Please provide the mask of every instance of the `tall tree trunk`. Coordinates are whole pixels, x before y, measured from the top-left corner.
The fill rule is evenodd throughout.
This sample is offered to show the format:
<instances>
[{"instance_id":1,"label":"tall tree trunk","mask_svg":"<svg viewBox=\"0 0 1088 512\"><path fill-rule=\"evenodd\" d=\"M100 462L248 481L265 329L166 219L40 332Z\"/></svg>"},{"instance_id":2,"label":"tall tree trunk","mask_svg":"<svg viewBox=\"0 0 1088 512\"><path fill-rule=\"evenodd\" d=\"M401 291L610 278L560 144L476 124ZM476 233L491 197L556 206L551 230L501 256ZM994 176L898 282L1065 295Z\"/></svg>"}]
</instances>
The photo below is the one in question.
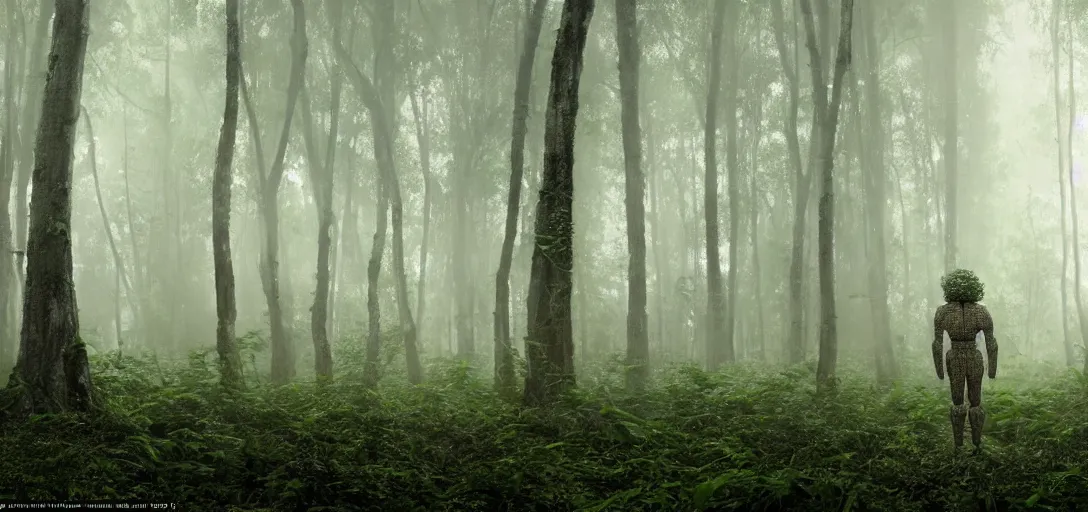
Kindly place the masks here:
<instances>
[{"instance_id":1,"label":"tall tree trunk","mask_svg":"<svg viewBox=\"0 0 1088 512\"><path fill-rule=\"evenodd\" d=\"M231 252L230 229L232 169L236 137L239 105L239 83L241 79L240 35L239 26L239 0L226 0L226 28L225 105L222 125L217 149L212 188L212 228L217 320L216 347L219 359L220 383L228 389L238 389L244 386L241 360L235 341L236 304L234 271Z\"/></svg>"},{"instance_id":2,"label":"tall tree trunk","mask_svg":"<svg viewBox=\"0 0 1088 512\"><path fill-rule=\"evenodd\" d=\"M167 254L165 258L167 264L174 268L162 269L163 273L160 277L166 290L163 297L178 296L181 291L182 262L180 254L181 238L181 221L179 181L174 174L172 163L173 140L172 113L173 105L171 92L172 86L171 76L172 60L172 0L166 0L165 5L166 28L165 35L165 59L163 65L164 76L163 91L163 113L161 119L165 147L163 151L165 157L162 161L162 185L164 213L164 226L172 224L173 236L166 235L167 230L163 229L158 236L165 236L163 246ZM166 300L168 311L168 330L166 334L169 346L175 350L179 349L179 328L183 323L179 317L181 300Z\"/></svg>"},{"instance_id":3,"label":"tall tree trunk","mask_svg":"<svg viewBox=\"0 0 1088 512\"><path fill-rule=\"evenodd\" d=\"M756 85L755 107L750 166L748 218L755 303L754 308L756 313L755 338L757 345L757 356L760 361L766 360L766 353L764 309L762 286L762 272L759 248L759 198L762 193L758 186L757 176L758 172L759 152L762 135L764 91L765 84L761 83Z\"/></svg>"},{"instance_id":4,"label":"tall tree trunk","mask_svg":"<svg viewBox=\"0 0 1088 512\"><path fill-rule=\"evenodd\" d=\"M875 4L865 3L863 8L864 16L864 53L866 65L866 73L864 81L866 105L866 125L869 143L859 148L859 152L868 151L869 169L864 171L867 190L865 205L870 244L868 272L869 297L875 346L875 358L878 382L886 385L898 377L891 337L887 276L886 213L886 192L887 182L884 157L885 133L881 112L880 49L876 35L877 17Z\"/></svg>"},{"instance_id":5,"label":"tall tree trunk","mask_svg":"<svg viewBox=\"0 0 1088 512\"><path fill-rule=\"evenodd\" d=\"M46 78L45 44L49 34L49 22L54 16L55 0L40 0L37 20L31 51L28 57L27 76L25 84L25 95L19 129L29 131L21 137L23 146L19 156L19 167L16 182L15 234L16 270L20 284L25 288L25 278L24 274L29 220L28 191L35 162L34 156L36 137L33 132L38 126L42 110L43 82Z\"/></svg>"},{"instance_id":6,"label":"tall tree trunk","mask_svg":"<svg viewBox=\"0 0 1088 512\"><path fill-rule=\"evenodd\" d=\"M267 176L262 169L258 169L261 193L260 208L264 225L264 248L261 266L263 287L269 314L272 352L271 379L273 384L281 385L290 381L295 375L295 353L292 340L284 316L284 310L280 295L278 199L279 187L285 171L284 162L295 108L303 83L308 47L305 24L305 9L302 0L291 0L293 14L293 31L291 39L292 59L288 85L284 120L276 151Z\"/></svg>"},{"instance_id":7,"label":"tall tree trunk","mask_svg":"<svg viewBox=\"0 0 1088 512\"><path fill-rule=\"evenodd\" d=\"M89 114L86 109L81 107L81 113L86 127L89 144L89 156L90 164L97 203L103 227L112 256L118 280L124 287L133 317L137 316L136 299L120 253L102 197L96 161L96 143L93 129ZM118 342L121 343L120 336L120 329L118 329Z\"/></svg>"},{"instance_id":8,"label":"tall tree trunk","mask_svg":"<svg viewBox=\"0 0 1088 512\"><path fill-rule=\"evenodd\" d=\"M852 36L853 0L842 0L840 32L830 102L819 49L816 40L816 29L812 12L811 0L801 0L807 43L810 55L815 108L819 113L821 139L817 160L821 174L821 194L819 204L818 235L818 264L821 305L820 342L817 381L821 386L830 384L834 377L838 351L836 317L834 259L834 154L839 113L841 103L844 76L851 63L852 53Z\"/></svg>"},{"instance_id":9,"label":"tall tree trunk","mask_svg":"<svg viewBox=\"0 0 1088 512\"><path fill-rule=\"evenodd\" d=\"M707 305L708 324L706 330L706 366L712 370L717 369L725 357L720 338L725 327L723 313L724 293L722 281L719 244L718 205L717 130L718 99L721 86L721 51L725 13L728 4L727 0L715 0L711 33L711 44L709 61L707 98L704 131L704 156L705 164L704 209L705 216L708 300Z\"/></svg>"},{"instance_id":10,"label":"tall tree trunk","mask_svg":"<svg viewBox=\"0 0 1088 512\"><path fill-rule=\"evenodd\" d=\"M88 0L57 0L53 30L53 40L48 61L49 67L42 102L42 114L34 147L32 206L27 247L28 261L23 311L23 324L17 363L6 391L7 413L24 417L31 414L91 410L94 406L94 391L85 345L81 341L72 269L71 206L73 147L81 99L82 79L89 30L88 17L90 9Z\"/></svg>"},{"instance_id":11,"label":"tall tree trunk","mask_svg":"<svg viewBox=\"0 0 1088 512\"><path fill-rule=\"evenodd\" d=\"M1060 278L1061 308L1061 318L1066 364L1071 367L1075 364L1075 353L1069 330L1068 285L1069 250L1067 216L1065 169L1065 150L1062 138L1063 134L1060 82L1060 47L1059 36L1061 13L1061 0L1054 0L1052 9L1051 32L1051 42L1053 69L1053 87L1058 156L1058 176L1060 199L1062 262Z\"/></svg>"},{"instance_id":12,"label":"tall tree trunk","mask_svg":"<svg viewBox=\"0 0 1088 512\"><path fill-rule=\"evenodd\" d=\"M619 56L619 72L622 133L625 168L625 212L629 254L628 277L627 348L627 388L636 392L643 388L649 376L649 341L647 329L647 311L645 216L645 181L642 170L642 146L639 113L639 51L636 0L615 0L616 25L617 29L616 37Z\"/></svg>"},{"instance_id":13,"label":"tall tree trunk","mask_svg":"<svg viewBox=\"0 0 1088 512\"><path fill-rule=\"evenodd\" d=\"M494 331L495 342L494 355L494 379L496 388L506 393L513 389L515 376L510 328L510 273L518 227L518 219L524 170L525 150L531 95L532 72L547 0L535 0L531 11L527 12L526 29L515 83L511 143L511 174L508 194L504 234L496 280Z\"/></svg>"},{"instance_id":14,"label":"tall tree trunk","mask_svg":"<svg viewBox=\"0 0 1088 512\"><path fill-rule=\"evenodd\" d=\"M417 332L422 339L422 334L426 301L426 282L433 199L433 180L431 168L429 105L421 92L417 90L409 94L415 123L417 142L419 146L421 169L424 184L421 240L419 252L419 264L416 301Z\"/></svg>"},{"instance_id":15,"label":"tall tree trunk","mask_svg":"<svg viewBox=\"0 0 1088 512\"><path fill-rule=\"evenodd\" d=\"M726 280L727 294L721 336L724 362L731 363L735 361L736 310L736 304L739 263L739 229L741 216L738 135L737 99L740 87L738 78L740 54L737 47L739 16L742 11L738 8L733 8L729 17L729 27L725 38L726 54L730 62L727 74L727 86L725 98L727 193L729 204L728 265Z\"/></svg>"},{"instance_id":16,"label":"tall tree trunk","mask_svg":"<svg viewBox=\"0 0 1088 512\"><path fill-rule=\"evenodd\" d=\"M942 19L944 23L945 46L944 87L944 136L942 153L945 172L945 272L949 272L957 267L958 245L958 199L958 138L957 63L957 2L946 2L944 6L946 10Z\"/></svg>"},{"instance_id":17,"label":"tall tree trunk","mask_svg":"<svg viewBox=\"0 0 1088 512\"><path fill-rule=\"evenodd\" d=\"M530 405L551 402L565 389L574 385L574 369L571 306L573 263L573 236L574 152L575 124L579 107L578 90L583 64L583 53L595 4L595 0L564 0L560 24L553 54L549 96L545 119L545 153L541 187L536 216L535 237L527 308L528 312L526 349L528 368L525 384L524 401Z\"/></svg>"},{"instance_id":18,"label":"tall tree trunk","mask_svg":"<svg viewBox=\"0 0 1088 512\"><path fill-rule=\"evenodd\" d=\"M665 316L665 293L667 280L664 276L663 268L666 264L664 260L663 237L662 229L659 170L655 156L657 148L652 128L652 114L648 113L646 127L647 164L649 177L648 184L651 210L647 220L649 221L652 235L651 240L654 263L655 323L656 339L659 347L664 346L666 321ZM642 112L648 112L647 108Z\"/></svg>"},{"instance_id":19,"label":"tall tree trunk","mask_svg":"<svg viewBox=\"0 0 1088 512\"><path fill-rule=\"evenodd\" d=\"M317 211L318 229L317 262L314 300L311 310L311 333L315 356L315 373L320 382L333 378L333 362L328 330L330 283L330 259L332 240L331 230L334 222L333 207L333 184L335 180L335 150L338 134L341 91L341 75L334 71L331 79L330 130L327 136L327 144L324 157L320 153L314 136L313 117L306 87L302 87L300 105L302 131Z\"/></svg>"},{"instance_id":20,"label":"tall tree trunk","mask_svg":"<svg viewBox=\"0 0 1088 512\"><path fill-rule=\"evenodd\" d=\"M791 237L791 255L789 271L789 329L787 339L788 362L792 364L800 363L804 357L803 334L803 304L802 300L804 260L804 238L806 222L806 214L811 190L812 172L806 172L803 164L797 126L800 101L800 87L796 69L797 58L791 64L785 41L785 24L781 0L771 0L771 7L775 41L782 69L788 85L789 103L786 112L782 131L787 143L789 158L794 174L794 189L793 193L794 219ZM819 123L814 119L813 134ZM811 139L810 144L814 145L815 141Z\"/></svg>"},{"instance_id":21,"label":"tall tree trunk","mask_svg":"<svg viewBox=\"0 0 1088 512\"><path fill-rule=\"evenodd\" d=\"M1073 137L1076 119L1076 95L1074 83L1074 67L1075 63L1073 42L1075 38L1073 32L1073 22L1071 18L1068 39L1068 53L1070 57L1068 64L1068 91L1067 138L1066 143L1069 150L1069 156L1067 160L1069 201L1069 206L1071 214L1072 253L1074 265L1074 271L1073 290L1082 340L1088 340L1088 313L1085 309L1082 297L1082 271L1079 241L1079 226L1076 196L1075 169L1074 163L1075 157L1073 150ZM1088 356L1084 364L1086 373L1088 371Z\"/></svg>"},{"instance_id":22,"label":"tall tree trunk","mask_svg":"<svg viewBox=\"0 0 1088 512\"><path fill-rule=\"evenodd\" d=\"M393 49L394 7L392 3L380 3L375 20L382 29L375 61L375 76L381 80L376 84L355 65L350 54L338 37L334 36L335 50L338 59L349 71L349 77L353 86L370 113L375 157L381 182L378 204L378 223L368 270L368 310L370 318L367 363L370 384L376 383L381 331L377 285L387 226L385 215L388 208L393 230L393 268L401 333L404 343L409 380L415 385L423 381L423 370L419 358L416 336L416 329L408 299L403 242L403 207L400 188L394 161L395 118L393 76L395 68ZM342 10L343 3L337 2L330 15L336 17Z\"/></svg>"},{"instance_id":23,"label":"tall tree trunk","mask_svg":"<svg viewBox=\"0 0 1088 512\"><path fill-rule=\"evenodd\" d=\"M136 299L140 304L141 312L151 310L146 306L148 298L140 293L146 289L147 277L145 273L146 267L141 268L140 255L138 247L131 197L129 174L129 149L128 128L127 105L123 105L123 163L122 168L125 191L126 220L128 231L133 274L133 288ZM149 339L149 328L146 316L141 314L135 321L136 330L143 339Z\"/></svg>"}]
</instances>

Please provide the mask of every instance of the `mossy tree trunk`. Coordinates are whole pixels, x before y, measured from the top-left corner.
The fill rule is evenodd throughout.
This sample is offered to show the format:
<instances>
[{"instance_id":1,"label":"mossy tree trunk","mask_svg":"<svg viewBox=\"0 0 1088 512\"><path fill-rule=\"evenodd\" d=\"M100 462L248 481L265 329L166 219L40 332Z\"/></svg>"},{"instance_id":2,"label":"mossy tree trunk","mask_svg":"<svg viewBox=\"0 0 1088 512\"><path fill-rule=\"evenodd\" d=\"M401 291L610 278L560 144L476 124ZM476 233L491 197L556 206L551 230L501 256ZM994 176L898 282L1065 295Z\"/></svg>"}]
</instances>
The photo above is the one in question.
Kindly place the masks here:
<instances>
[{"instance_id":1,"label":"mossy tree trunk","mask_svg":"<svg viewBox=\"0 0 1088 512\"><path fill-rule=\"evenodd\" d=\"M79 323L73 274L71 223L73 146L80 106L84 65L88 34L89 0L57 0L53 27L53 36L42 103L42 114L34 147L33 184L27 250L27 270L23 309L23 322L18 359L9 385L8 412L19 416L40 413L91 410L94 405L94 390L85 346L79 336Z\"/></svg>"},{"instance_id":2,"label":"mossy tree trunk","mask_svg":"<svg viewBox=\"0 0 1088 512\"><path fill-rule=\"evenodd\" d=\"M574 351L571 307L573 266L573 241L574 147L575 125L579 106L578 91L583 64L583 53L595 4L595 0L564 0L553 58L544 134L545 145L542 181L536 213L535 238L528 295L526 351L528 368L525 384L524 403L531 405L551 402L574 383Z\"/></svg>"}]
</instances>

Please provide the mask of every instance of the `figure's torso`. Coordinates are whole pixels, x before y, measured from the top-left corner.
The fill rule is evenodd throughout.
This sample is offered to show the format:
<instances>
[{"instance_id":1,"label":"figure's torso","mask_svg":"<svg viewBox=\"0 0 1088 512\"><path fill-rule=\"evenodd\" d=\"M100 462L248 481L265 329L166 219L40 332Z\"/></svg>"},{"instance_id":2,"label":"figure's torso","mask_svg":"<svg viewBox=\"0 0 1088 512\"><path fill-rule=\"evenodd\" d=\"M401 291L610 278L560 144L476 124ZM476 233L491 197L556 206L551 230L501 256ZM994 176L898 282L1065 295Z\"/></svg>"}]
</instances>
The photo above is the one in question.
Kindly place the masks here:
<instances>
[{"instance_id":1,"label":"figure's torso","mask_svg":"<svg viewBox=\"0 0 1088 512\"><path fill-rule=\"evenodd\" d=\"M952 341L974 341L978 332L982 331L985 326L985 319L989 317L988 311L983 305L976 303L957 303L953 302L939 306L935 318L935 326L939 331L946 331Z\"/></svg>"}]
</instances>

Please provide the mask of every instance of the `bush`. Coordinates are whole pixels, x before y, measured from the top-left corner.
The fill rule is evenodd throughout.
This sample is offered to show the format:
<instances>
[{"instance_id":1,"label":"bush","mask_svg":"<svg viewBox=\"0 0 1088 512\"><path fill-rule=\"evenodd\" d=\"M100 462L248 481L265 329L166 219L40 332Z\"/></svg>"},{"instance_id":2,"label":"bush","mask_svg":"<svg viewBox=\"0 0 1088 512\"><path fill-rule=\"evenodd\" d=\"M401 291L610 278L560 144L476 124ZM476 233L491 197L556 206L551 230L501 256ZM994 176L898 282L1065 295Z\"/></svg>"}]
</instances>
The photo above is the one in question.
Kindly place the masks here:
<instances>
[{"instance_id":1,"label":"bush","mask_svg":"<svg viewBox=\"0 0 1088 512\"><path fill-rule=\"evenodd\" d=\"M1088 507L1088 480L1081 471L1088 458L1088 380L1076 373L1042 382L1015 381L1027 368L1007 368L993 387L987 382L986 405L990 415L982 455L952 453L945 384L907 381L889 390L877 390L862 372L845 370L832 394L817 395L811 369L803 365L786 370L740 364L714 375L689 367L662 369L655 374L656 385L638 399L623 394L619 371L599 370L553 409L527 409L504 401L490 389L490 381L463 363L434 361L426 385L407 387L402 376L391 371L376 392L347 376L325 387L306 383L274 388L257 384L235 396L220 391L207 356L169 363L146 357L95 357L95 378L108 408L93 418L47 415L3 427L0 445L0 499L133 499L171 501L193 510L521 510L898 510L1060 510ZM337 361L346 367L340 375L352 375L351 362Z\"/></svg>"}]
</instances>

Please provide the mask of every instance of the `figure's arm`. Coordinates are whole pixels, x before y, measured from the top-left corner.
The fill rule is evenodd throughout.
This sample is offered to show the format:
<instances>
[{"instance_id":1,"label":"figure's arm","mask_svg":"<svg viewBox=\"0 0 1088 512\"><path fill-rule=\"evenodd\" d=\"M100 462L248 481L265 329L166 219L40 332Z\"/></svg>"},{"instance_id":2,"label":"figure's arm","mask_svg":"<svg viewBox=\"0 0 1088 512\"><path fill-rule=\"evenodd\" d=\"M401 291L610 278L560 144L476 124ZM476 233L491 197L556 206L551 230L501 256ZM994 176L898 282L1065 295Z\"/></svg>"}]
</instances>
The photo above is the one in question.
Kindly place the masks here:
<instances>
[{"instance_id":1,"label":"figure's arm","mask_svg":"<svg viewBox=\"0 0 1088 512\"><path fill-rule=\"evenodd\" d=\"M934 337L932 343L932 351L933 359L938 378L943 381L945 374L943 356L943 335L944 331L941 320L942 308L938 308L934 318Z\"/></svg>"},{"instance_id":2,"label":"figure's arm","mask_svg":"<svg viewBox=\"0 0 1088 512\"><path fill-rule=\"evenodd\" d=\"M998 351L998 345L994 333L993 319L987 310L983 306L982 311L982 330L985 337L985 341L987 356L987 367L988 377L993 380L996 376Z\"/></svg>"}]
</instances>

